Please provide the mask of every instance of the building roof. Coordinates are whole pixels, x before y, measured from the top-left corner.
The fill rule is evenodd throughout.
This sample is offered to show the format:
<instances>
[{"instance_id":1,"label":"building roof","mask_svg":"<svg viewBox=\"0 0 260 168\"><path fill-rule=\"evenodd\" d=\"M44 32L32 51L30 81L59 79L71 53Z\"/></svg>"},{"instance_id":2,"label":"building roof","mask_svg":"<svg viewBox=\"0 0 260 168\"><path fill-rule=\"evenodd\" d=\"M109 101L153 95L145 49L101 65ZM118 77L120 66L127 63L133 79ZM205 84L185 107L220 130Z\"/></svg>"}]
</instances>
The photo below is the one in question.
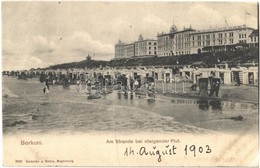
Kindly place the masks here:
<instances>
[{"instance_id":1,"label":"building roof","mask_svg":"<svg viewBox=\"0 0 260 168\"><path fill-rule=\"evenodd\" d=\"M138 41L143 41L143 37L141 33L138 39Z\"/></svg>"},{"instance_id":2,"label":"building roof","mask_svg":"<svg viewBox=\"0 0 260 168\"><path fill-rule=\"evenodd\" d=\"M176 34L181 33L187 32L190 31L196 31L196 30L191 28L187 28L181 31L176 32Z\"/></svg>"},{"instance_id":3,"label":"building roof","mask_svg":"<svg viewBox=\"0 0 260 168\"><path fill-rule=\"evenodd\" d=\"M178 30L175 24L173 24L170 29L169 33L173 33L177 31L178 31Z\"/></svg>"},{"instance_id":4,"label":"building roof","mask_svg":"<svg viewBox=\"0 0 260 168\"><path fill-rule=\"evenodd\" d=\"M191 34L200 34L211 33L218 32L229 31L236 30L245 29L249 29L254 30L253 28L247 27L245 25L241 26L238 26L228 27L213 29L199 30L198 30L195 32Z\"/></svg>"},{"instance_id":5,"label":"building roof","mask_svg":"<svg viewBox=\"0 0 260 168\"><path fill-rule=\"evenodd\" d=\"M259 35L259 31L260 30L257 29L253 30L253 32L248 36L251 37L258 36Z\"/></svg>"},{"instance_id":6,"label":"building roof","mask_svg":"<svg viewBox=\"0 0 260 168\"><path fill-rule=\"evenodd\" d=\"M176 31L171 33L162 33L157 35L157 37L167 36L170 35L174 35L180 33L182 33L190 31L195 31L197 30L190 28L185 29L180 31Z\"/></svg>"}]
</instances>

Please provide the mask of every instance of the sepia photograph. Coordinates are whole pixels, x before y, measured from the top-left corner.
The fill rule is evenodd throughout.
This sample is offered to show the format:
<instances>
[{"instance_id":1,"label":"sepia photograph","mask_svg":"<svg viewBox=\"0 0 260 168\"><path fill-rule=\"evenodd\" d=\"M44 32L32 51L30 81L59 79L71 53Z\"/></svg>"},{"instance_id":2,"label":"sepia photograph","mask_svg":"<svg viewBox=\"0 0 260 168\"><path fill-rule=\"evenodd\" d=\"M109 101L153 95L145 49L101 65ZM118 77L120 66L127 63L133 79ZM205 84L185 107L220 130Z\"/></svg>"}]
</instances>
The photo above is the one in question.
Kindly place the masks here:
<instances>
[{"instance_id":1,"label":"sepia photograph","mask_svg":"<svg viewBox=\"0 0 260 168\"><path fill-rule=\"evenodd\" d=\"M234 1L230 2L212 2L190 1L183 2L169 1L83 1L79 2L61 1L15 1L11 2L3 1L2 7L2 106L3 166L115 166L246 166L259 167L259 99L258 95L259 43L259 2Z\"/></svg>"}]
</instances>

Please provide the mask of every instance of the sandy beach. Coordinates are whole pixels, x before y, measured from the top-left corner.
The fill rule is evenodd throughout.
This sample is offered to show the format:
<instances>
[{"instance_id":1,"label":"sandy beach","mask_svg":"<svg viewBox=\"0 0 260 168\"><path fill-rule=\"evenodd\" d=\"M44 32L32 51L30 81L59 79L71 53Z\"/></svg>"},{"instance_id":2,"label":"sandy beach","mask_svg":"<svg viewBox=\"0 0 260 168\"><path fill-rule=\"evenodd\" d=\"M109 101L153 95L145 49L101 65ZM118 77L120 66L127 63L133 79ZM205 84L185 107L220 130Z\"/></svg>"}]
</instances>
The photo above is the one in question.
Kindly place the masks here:
<instances>
[{"instance_id":1,"label":"sandy beach","mask_svg":"<svg viewBox=\"0 0 260 168\"><path fill-rule=\"evenodd\" d=\"M68 133L101 131L132 132L156 132L165 133L169 132L182 133L197 133L232 132L257 131L258 119L257 105L243 101L239 102L235 99L231 100L224 98L213 99L207 100L187 95L196 93L189 93L188 88L186 94L171 94L173 93L161 94L159 90L154 99L147 99L145 95L136 95L136 97L126 94L118 93L115 91L109 94L101 94L101 99L91 100L87 100L87 95L83 92L77 92L75 84L66 89L61 86L51 86L49 95L43 94L42 90L43 86L37 79L19 80L13 78L3 77L3 128L4 134L15 133L34 133L38 134L45 133ZM244 100L250 102L254 102L255 92L258 88L254 87L241 86L240 88L247 89L248 97L244 96ZM237 97L238 92L236 88L226 86L221 91L221 98L226 94ZM239 116L243 117L242 121L235 120Z\"/></svg>"}]
</instances>

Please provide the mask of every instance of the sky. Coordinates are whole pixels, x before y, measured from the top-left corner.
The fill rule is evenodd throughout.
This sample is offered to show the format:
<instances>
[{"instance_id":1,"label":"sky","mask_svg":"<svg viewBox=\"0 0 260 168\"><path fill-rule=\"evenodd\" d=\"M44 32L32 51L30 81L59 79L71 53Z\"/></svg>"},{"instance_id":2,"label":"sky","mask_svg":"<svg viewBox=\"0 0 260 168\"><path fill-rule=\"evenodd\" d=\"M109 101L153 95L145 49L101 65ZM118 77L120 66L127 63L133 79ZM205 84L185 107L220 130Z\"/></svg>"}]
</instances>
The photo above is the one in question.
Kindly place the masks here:
<instances>
[{"instance_id":1,"label":"sky","mask_svg":"<svg viewBox=\"0 0 260 168\"><path fill-rule=\"evenodd\" d=\"M180 31L185 27L190 27L199 30L226 26L225 19L229 26L236 26L246 24L250 27L257 28L257 2L248 3L238 2L175 2L171 1L159 2L136 2L69 2L21 2L18 1L14 2L2 2L2 70L23 70L32 68L45 67L56 64L79 61L84 60L88 54L95 60L111 60L114 56L114 45L120 40L124 42L129 43L136 41L141 33L144 38L156 38L158 32L168 32L173 22ZM248 13L246 16L245 11Z\"/></svg>"}]
</instances>

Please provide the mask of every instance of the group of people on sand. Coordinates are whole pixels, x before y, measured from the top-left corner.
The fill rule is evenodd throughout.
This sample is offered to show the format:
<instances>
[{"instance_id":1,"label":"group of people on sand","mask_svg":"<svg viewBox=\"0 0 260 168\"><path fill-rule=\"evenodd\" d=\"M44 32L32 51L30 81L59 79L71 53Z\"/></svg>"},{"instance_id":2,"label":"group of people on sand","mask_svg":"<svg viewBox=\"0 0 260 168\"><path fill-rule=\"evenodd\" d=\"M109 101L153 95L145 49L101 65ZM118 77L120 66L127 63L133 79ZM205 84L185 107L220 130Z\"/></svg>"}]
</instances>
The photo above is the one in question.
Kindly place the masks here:
<instances>
[{"instance_id":1,"label":"group of people on sand","mask_svg":"<svg viewBox=\"0 0 260 168\"><path fill-rule=\"evenodd\" d=\"M154 93L155 91L155 83L154 78L147 76L142 80L143 82L141 83L141 79L134 77L136 78L134 78L130 76L123 75L119 75L114 81L110 81L106 78L102 76L99 78L87 78L85 79L81 78L81 79L76 81L76 87L78 92L82 91L82 90L86 91L87 94L93 95L104 92L104 89L108 84L109 83L114 86L116 85L120 87L119 88L115 90L118 90L122 92L134 92L138 90L138 89L149 93ZM50 81L54 85L56 84L56 80L51 80L49 76L47 76L44 82L43 93L45 94L49 94L50 90L49 83ZM65 81L64 85L67 85L71 82L68 80L69 81Z\"/></svg>"},{"instance_id":2,"label":"group of people on sand","mask_svg":"<svg viewBox=\"0 0 260 168\"><path fill-rule=\"evenodd\" d=\"M209 95L210 97L214 95L215 94L217 98L219 93L220 88L220 84L221 80L220 78L217 78L213 75L212 74L209 78L210 85L211 87L210 86L210 91ZM191 91L196 91L197 89L197 83L193 83L190 88ZM207 88L207 85L204 81L204 84ZM200 90L202 89L200 88L199 88Z\"/></svg>"}]
</instances>

